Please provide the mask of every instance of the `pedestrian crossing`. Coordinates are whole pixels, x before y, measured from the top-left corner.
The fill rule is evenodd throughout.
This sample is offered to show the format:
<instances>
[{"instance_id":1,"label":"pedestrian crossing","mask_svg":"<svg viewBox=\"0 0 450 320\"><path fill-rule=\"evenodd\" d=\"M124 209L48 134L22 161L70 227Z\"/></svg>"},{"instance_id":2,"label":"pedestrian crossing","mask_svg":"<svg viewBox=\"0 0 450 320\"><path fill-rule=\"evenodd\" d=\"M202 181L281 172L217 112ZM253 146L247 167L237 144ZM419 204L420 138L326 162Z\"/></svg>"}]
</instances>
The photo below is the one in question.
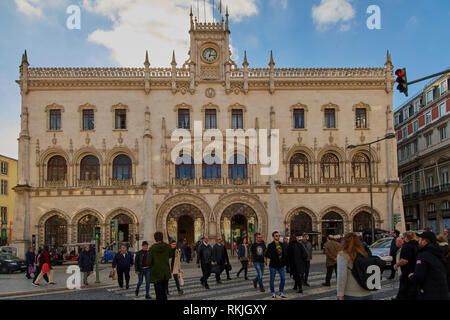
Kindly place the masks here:
<instances>
[{"instance_id":1,"label":"pedestrian crossing","mask_svg":"<svg viewBox=\"0 0 450 320\"><path fill-rule=\"evenodd\" d=\"M231 280L225 280L226 276L224 271L222 275L222 284L216 284L214 273L210 275L208 282L211 290L206 290L200 283L201 272L199 271L198 276L192 276L184 279L185 284L182 288L184 295L178 295L174 280L169 280L169 300L272 300L269 283L269 271L267 267L264 274L263 282L266 292L263 293L253 287L252 281L256 276L256 269L250 268L248 274L249 280L244 280L243 273L241 274L240 278L236 278L236 273L229 273L234 278ZM336 283L335 274L331 282L331 287L321 286L325 279L326 272L311 272L308 280L310 287L304 286L302 295L293 290L294 282L287 273L284 292L288 300L336 300ZM383 279L380 290L374 292L373 300L389 300L397 295L398 287L398 280L391 280ZM126 299L145 300L145 282L140 289L139 297L135 297L136 284L130 284L130 289L112 288L106 289L110 292L120 295ZM278 273L275 282L275 290L278 294L279 278ZM155 299L154 288L151 283L150 292L152 299Z\"/></svg>"}]
</instances>

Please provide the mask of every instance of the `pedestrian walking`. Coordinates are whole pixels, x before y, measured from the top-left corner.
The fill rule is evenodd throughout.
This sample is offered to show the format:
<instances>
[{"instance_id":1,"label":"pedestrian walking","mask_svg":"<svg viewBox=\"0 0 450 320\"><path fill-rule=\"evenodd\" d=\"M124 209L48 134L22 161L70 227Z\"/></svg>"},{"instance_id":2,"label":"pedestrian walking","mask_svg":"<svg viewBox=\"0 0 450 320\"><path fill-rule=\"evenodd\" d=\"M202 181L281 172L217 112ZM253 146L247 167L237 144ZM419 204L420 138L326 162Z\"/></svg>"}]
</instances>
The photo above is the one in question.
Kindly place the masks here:
<instances>
[{"instance_id":1,"label":"pedestrian walking","mask_svg":"<svg viewBox=\"0 0 450 320\"><path fill-rule=\"evenodd\" d=\"M26 254L26 265L27 263L26 275L27 279L31 279L31 273L34 273L34 268L36 256L35 253L35 249L32 247L31 246Z\"/></svg>"},{"instance_id":2,"label":"pedestrian walking","mask_svg":"<svg viewBox=\"0 0 450 320\"><path fill-rule=\"evenodd\" d=\"M170 265L170 269L174 280L176 285L177 290L179 295L182 295L185 291L181 290L180 283L180 277L182 276L181 263L181 256L180 251L182 251L175 246L177 245L176 241L172 240L171 243L172 257L169 261Z\"/></svg>"},{"instance_id":3,"label":"pedestrian walking","mask_svg":"<svg viewBox=\"0 0 450 320\"><path fill-rule=\"evenodd\" d=\"M304 247L306 251L307 255L307 257L305 261L305 271L302 275L302 279L303 283L302 284L309 287L308 278L309 277L310 265L312 259L312 255L313 247L310 241L309 240L309 235L305 233L304 233L302 237L302 239L301 243Z\"/></svg>"},{"instance_id":4,"label":"pedestrian walking","mask_svg":"<svg viewBox=\"0 0 450 320\"><path fill-rule=\"evenodd\" d=\"M339 252L337 258L337 294L338 300L373 300L372 292L361 287L354 277L352 273L353 264L358 254L364 257L369 257L366 251L363 247L362 242L357 234L351 232L346 234L343 239L342 251ZM334 242L333 240L328 242Z\"/></svg>"},{"instance_id":5,"label":"pedestrian walking","mask_svg":"<svg viewBox=\"0 0 450 320\"><path fill-rule=\"evenodd\" d=\"M450 251L449 244L445 235L438 235L437 237L437 241L440 249L441 249L443 255L447 263L447 282L449 290L449 295L450 293Z\"/></svg>"},{"instance_id":6,"label":"pedestrian walking","mask_svg":"<svg viewBox=\"0 0 450 320\"><path fill-rule=\"evenodd\" d=\"M399 250L400 252L399 258L397 263L393 266L396 271L400 268L401 274L400 273L399 288L398 293L395 300L415 300L417 293L417 288L414 282L409 279L408 274L413 273L416 265L417 255L419 248L419 246L416 235L413 231L408 231L404 233L403 237L399 237L397 239L403 238L403 244Z\"/></svg>"},{"instance_id":7,"label":"pedestrian walking","mask_svg":"<svg viewBox=\"0 0 450 320\"><path fill-rule=\"evenodd\" d=\"M145 299L151 299L150 292L150 284L149 280L151 270L147 262L148 253L149 245L147 241L142 241L142 249L135 254L135 262L134 264L135 268L135 272L138 276L138 281L137 286L135 292L135 297L139 296L139 291L145 277L145 288L146 292Z\"/></svg>"},{"instance_id":8,"label":"pedestrian walking","mask_svg":"<svg viewBox=\"0 0 450 320\"><path fill-rule=\"evenodd\" d=\"M134 265L133 258L133 254L129 253L126 246L122 244L120 251L113 257L112 267L114 271L117 271L119 288L123 288L123 279L125 275L125 279L126 289L129 289L130 273L130 268Z\"/></svg>"},{"instance_id":9,"label":"pedestrian walking","mask_svg":"<svg viewBox=\"0 0 450 320\"><path fill-rule=\"evenodd\" d=\"M419 289L417 297L420 300L449 300L447 279L446 260L436 242L436 237L434 233L430 231L426 231L419 235L419 249L414 273L409 274L409 278L414 281L415 281Z\"/></svg>"},{"instance_id":10,"label":"pedestrian walking","mask_svg":"<svg viewBox=\"0 0 450 320\"><path fill-rule=\"evenodd\" d=\"M201 267L202 272L202 276L200 280L201 284L206 288L204 289L209 289L208 280L211 273L213 257L213 249L209 243L209 239L208 236L204 236L201 244L199 245L197 255L197 267Z\"/></svg>"},{"instance_id":11,"label":"pedestrian walking","mask_svg":"<svg viewBox=\"0 0 450 320\"><path fill-rule=\"evenodd\" d=\"M275 231L272 233L273 241L268 245L265 256L270 260L269 268L270 272L270 288L273 300L276 296L274 286L275 277L277 272L280 276L279 292L278 296L283 299L287 298L284 294L285 276L285 267L287 260L287 254L285 251L284 247L280 241L279 242L280 236L279 231Z\"/></svg>"},{"instance_id":12,"label":"pedestrian walking","mask_svg":"<svg viewBox=\"0 0 450 320\"><path fill-rule=\"evenodd\" d=\"M225 270L227 277L226 281L227 280L232 280L232 278L230 276L230 272L232 269L232 267L229 259L228 250L226 246L225 241L222 239L221 243L223 247L224 253Z\"/></svg>"},{"instance_id":13,"label":"pedestrian walking","mask_svg":"<svg viewBox=\"0 0 450 320\"><path fill-rule=\"evenodd\" d=\"M400 234L400 231L396 230L395 229L392 233L393 239L390 246L390 250L389 255L392 256L391 273L390 277L387 279L394 279L395 275L395 271L393 267L396 263L397 262L396 255L398 249L399 249L396 245L396 241Z\"/></svg>"},{"instance_id":14,"label":"pedestrian walking","mask_svg":"<svg viewBox=\"0 0 450 320\"><path fill-rule=\"evenodd\" d=\"M88 285L88 280L89 274L90 276L93 271L94 265L92 262L91 254L92 252L89 247L90 246L85 246L81 253L79 254L78 263L80 270L83 274L83 283L84 285Z\"/></svg>"},{"instance_id":15,"label":"pedestrian walking","mask_svg":"<svg viewBox=\"0 0 450 320\"><path fill-rule=\"evenodd\" d=\"M150 249L148 253L147 262L151 270L149 279L151 283L154 283L156 298L156 300L167 301L168 282L171 277L171 271L169 261L173 256L171 247L167 243L163 242L163 232L156 232L154 235L155 242Z\"/></svg>"},{"instance_id":16,"label":"pedestrian walking","mask_svg":"<svg viewBox=\"0 0 450 320\"><path fill-rule=\"evenodd\" d=\"M225 268L225 259L224 246L222 245L222 241L221 237L216 238L216 243L213 247L213 249L212 262L216 264L218 269L218 271L216 274L216 283L221 284L221 274Z\"/></svg>"},{"instance_id":17,"label":"pedestrian walking","mask_svg":"<svg viewBox=\"0 0 450 320\"><path fill-rule=\"evenodd\" d=\"M294 279L295 285L293 289L297 291L297 293L303 293L302 286L302 276L306 270L306 265L305 263L308 257L308 255L304 246L304 245L299 242L298 239L299 234L295 234L291 236L287 250L287 257L288 263L290 267L290 272Z\"/></svg>"},{"instance_id":18,"label":"pedestrian walking","mask_svg":"<svg viewBox=\"0 0 450 320\"><path fill-rule=\"evenodd\" d=\"M325 283L322 283L323 286L330 286L330 284L332 276L334 270L337 278L337 257L338 253L342 250L342 248L341 244L336 241L335 242L334 236L330 234L329 236L328 234L327 240L324 246L324 248L326 256L326 267L327 271L326 276Z\"/></svg>"},{"instance_id":19,"label":"pedestrian walking","mask_svg":"<svg viewBox=\"0 0 450 320\"><path fill-rule=\"evenodd\" d=\"M250 252L246 237L244 237L241 244L239 245L238 250L238 260L241 264L242 265L241 269L237 272L237 277L238 279L240 274L243 270L244 272L244 279L248 281L247 273L248 275L248 266L249 262Z\"/></svg>"},{"instance_id":20,"label":"pedestrian walking","mask_svg":"<svg viewBox=\"0 0 450 320\"><path fill-rule=\"evenodd\" d=\"M39 256L40 273L39 274L36 279L36 280L32 281L34 286L39 286L39 283L42 278L46 273L48 277L48 284L53 285L57 284L53 282L53 271L51 263L51 255L50 255L48 246L45 246L43 251Z\"/></svg>"},{"instance_id":21,"label":"pedestrian walking","mask_svg":"<svg viewBox=\"0 0 450 320\"><path fill-rule=\"evenodd\" d=\"M184 245L184 243L182 239L180 239L177 243L176 241L176 246L181 252L181 258L180 256L181 261L184 261L184 254L182 250Z\"/></svg>"},{"instance_id":22,"label":"pedestrian walking","mask_svg":"<svg viewBox=\"0 0 450 320\"><path fill-rule=\"evenodd\" d=\"M35 264L35 268L34 277L32 281L33 285L37 278L41 272L42 265L39 263L40 259L43 252L43 249L39 248L38 253L36 257ZM43 278L45 279L47 283L49 282L48 275L46 274L44 274Z\"/></svg>"},{"instance_id":23,"label":"pedestrian walking","mask_svg":"<svg viewBox=\"0 0 450 320\"><path fill-rule=\"evenodd\" d=\"M253 283L255 290L259 284L260 292L265 292L263 281L264 269L267 264L267 258L265 257L265 253L267 249L265 244L260 233L255 233L255 243L250 247L250 251L251 255L249 265L251 267L253 262L253 264L257 273L256 277L253 281Z\"/></svg>"},{"instance_id":24,"label":"pedestrian walking","mask_svg":"<svg viewBox=\"0 0 450 320\"><path fill-rule=\"evenodd\" d=\"M286 235L283 239L282 245L287 256L288 245L289 247L289 242L290 238ZM290 270L290 264L288 263L286 263L285 269L287 274L288 273L291 274L291 278L292 276L292 274Z\"/></svg>"},{"instance_id":25,"label":"pedestrian walking","mask_svg":"<svg viewBox=\"0 0 450 320\"><path fill-rule=\"evenodd\" d=\"M188 242L186 242L186 244L184 248L184 250L186 258L186 263L190 263L192 259L192 251L190 246Z\"/></svg>"}]
</instances>

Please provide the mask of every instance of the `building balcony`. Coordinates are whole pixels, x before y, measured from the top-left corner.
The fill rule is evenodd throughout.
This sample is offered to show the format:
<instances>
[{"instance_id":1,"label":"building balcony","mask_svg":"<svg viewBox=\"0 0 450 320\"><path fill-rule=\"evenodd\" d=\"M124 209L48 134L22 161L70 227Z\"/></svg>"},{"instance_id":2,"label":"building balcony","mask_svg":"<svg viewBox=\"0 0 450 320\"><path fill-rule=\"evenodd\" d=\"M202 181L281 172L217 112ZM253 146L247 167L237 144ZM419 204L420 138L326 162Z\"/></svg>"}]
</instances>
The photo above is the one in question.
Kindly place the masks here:
<instances>
[{"instance_id":1,"label":"building balcony","mask_svg":"<svg viewBox=\"0 0 450 320\"><path fill-rule=\"evenodd\" d=\"M312 179L311 177L297 178L289 177L288 180L288 184L303 185L308 185L312 183Z\"/></svg>"}]
</instances>

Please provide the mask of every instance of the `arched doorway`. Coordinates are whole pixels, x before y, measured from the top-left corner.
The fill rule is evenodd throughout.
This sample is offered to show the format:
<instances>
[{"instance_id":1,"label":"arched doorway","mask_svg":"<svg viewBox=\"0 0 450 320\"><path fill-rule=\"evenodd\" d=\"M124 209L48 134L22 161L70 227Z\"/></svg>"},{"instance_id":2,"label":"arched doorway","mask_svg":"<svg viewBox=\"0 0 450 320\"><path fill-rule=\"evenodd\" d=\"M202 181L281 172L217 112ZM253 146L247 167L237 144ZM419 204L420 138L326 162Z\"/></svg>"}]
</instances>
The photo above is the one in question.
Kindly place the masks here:
<instances>
[{"instance_id":1,"label":"arched doorway","mask_svg":"<svg viewBox=\"0 0 450 320\"><path fill-rule=\"evenodd\" d=\"M111 232L111 236L110 243L115 242L116 236L115 231L113 228L113 220L118 220L118 227L117 238L119 247L122 245L128 245L132 247L134 243L134 239L133 235L134 231L133 225L134 227L133 220L127 215L122 213L115 216L111 221L111 226L110 224Z\"/></svg>"},{"instance_id":2,"label":"arched doorway","mask_svg":"<svg viewBox=\"0 0 450 320\"><path fill-rule=\"evenodd\" d=\"M290 227L290 235L294 234L298 232L312 232L312 221L311 217L307 214L303 212L300 212L296 214L291 218Z\"/></svg>"},{"instance_id":3,"label":"arched doorway","mask_svg":"<svg viewBox=\"0 0 450 320\"><path fill-rule=\"evenodd\" d=\"M183 240L185 237L189 244L193 244L199 241L204 234L205 224L204 220L203 215L200 210L196 207L190 204L182 204L173 208L169 213L167 219L167 229L169 240L174 240L176 241Z\"/></svg>"},{"instance_id":4,"label":"arched doorway","mask_svg":"<svg viewBox=\"0 0 450 320\"><path fill-rule=\"evenodd\" d=\"M93 215L88 214L84 216L78 221L78 243L86 243L91 242L95 240L94 229L94 227L98 225L100 223L99 222L98 218Z\"/></svg>"},{"instance_id":5,"label":"arched doorway","mask_svg":"<svg viewBox=\"0 0 450 320\"><path fill-rule=\"evenodd\" d=\"M326 236L330 234L335 235L343 234L343 219L341 215L333 211L329 211L322 219L322 234Z\"/></svg>"},{"instance_id":6,"label":"arched doorway","mask_svg":"<svg viewBox=\"0 0 450 320\"><path fill-rule=\"evenodd\" d=\"M235 242L239 245L244 237L248 237L248 241L254 242L254 236L258 229L258 223L255 211L248 205L240 203L236 203L227 207L224 211L221 218L221 224L222 236L226 243L227 247L231 248L233 243Z\"/></svg>"},{"instance_id":7,"label":"arched doorway","mask_svg":"<svg viewBox=\"0 0 450 320\"><path fill-rule=\"evenodd\" d=\"M48 219L45 223L45 245L52 247L59 247L67 243L67 221L59 216L55 215Z\"/></svg>"},{"instance_id":8,"label":"arched doorway","mask_svg":"<svg viewBox=\"0 0 450 320\"><path fill-rule=\"evenodd\" d=\"M365 230L371 229L372 223L372 218L370 213L363 211L361 211L354 216L353 221L353 231L356 232L361 232Z\"/></svg>"}]
</instances>

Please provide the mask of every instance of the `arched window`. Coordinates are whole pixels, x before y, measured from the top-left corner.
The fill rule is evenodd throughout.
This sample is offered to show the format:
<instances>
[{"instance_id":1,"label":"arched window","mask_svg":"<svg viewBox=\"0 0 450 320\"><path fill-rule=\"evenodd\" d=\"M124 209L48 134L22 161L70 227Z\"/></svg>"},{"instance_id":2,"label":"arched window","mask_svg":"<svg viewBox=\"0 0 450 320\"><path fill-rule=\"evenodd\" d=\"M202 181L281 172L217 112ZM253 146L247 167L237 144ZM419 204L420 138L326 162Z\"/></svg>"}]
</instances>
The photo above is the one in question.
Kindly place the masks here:
<instances>
[{"instance_id":1,"label":"arched window","mask_svg":"<svg viewBox=\"0 0 450 320\"><path fill-rule=\"evenodd\" d=\"M221 178L221 160L215 154L211 154L206 156L203 160L202 167L202 175L203 179L216 179Z\"/></svg>"},{"instance_id":2,"label":"arched window","mask_svg":"<svg viewBox=\"0 0 450 320\"><path fill-rule=\"evenodd\" d=\"M321 168L322 178L329 179L339 178L339 160L336 155L335 155L331 153L327 153L322 157L321 164Z\"/></svg>"},{"instance_id":3,"label":"arched window","mask_svg":"<svg viewBox=\"0 0 450 320\"><path fill-rule=\"evenodd\" d=\"M98 180L100 176L99 172L99 168L100 166L98 158L94 156L90 155L84 157L81 161L80 166L80 180Z\"/></svg>"},{"instance_id":4,"label":"arched window","mask_svg":"<svg viewBox=\"0 0 450 320\"><path fill-rule=\"evenodd\" d=\"M354 216L353 221L353 232L362 232L362 231L370 229L372 224L372 218L371 214L365 211L361 211Z\"/></svg>"},{"instance_id":5,"label":"arched window","mask_svg":"<svg viewBox=\"0 0 450 320\"><path fill-rule=\"evenodd\" d=\"M47 172L47 180L50 181L61 181L66 179L67 167L65 158L61 156L54 156L48 161Z\"/></svg>"},{"instance_id":6,"label":"arched window","mask_svg":"<svg viewBox=\"0 0 450 320\"><path fill-rule=\"evenodd\" d=\"M94 227L98 225L99 222L97 217L89 214L79 220L78 225L78 242L81 243L85 243L90 242L95 239L94 231Z\"/></svg>"},{"instance_id":7,"label":"arched window","mask_svg":"<svg viewBox=\"0 0 450 320\"><path fill-rule=\"evenodd\" d=\"M361 179L369 178L370 171L369 160L369 159L365 154L361 153L358 153L353 157L352 162L352 166L353 176L356 180Z\"/></svg>"},{"instance_id":8,"label":"arched window","mask_svg":"<svg viewBox=\"0 0 450 320\"><path fill-rule=\"evenodd\" d=\"M290 177L293 178L308 178L309 176L308 160L306 156L304 154L296 153L290 160Z\"/></svg>"},{"instance_id":9,"label":"arched window","mask_svg":"<svg viewBox=\"0 0 450 320\"><path fill-rule=\"evenodd\" d=\"M61 246L67 243L67 224L66 220L56 215L48 219L45 223L45 245L57 247Z\"/></svg>"},{"instance_id":10,"label":"arched window","mask_svg":"<svg viewBox=\"0 0 450 320\"><path fill-rule=\"evenodd\" d=\"M229 178L232 179L245 179L248 177L247 162L246 158L244 156L237 154L235 154L229 161L228 172L229 170Z\"/></svg>"},{"instance_id":11,"label":"arched window","mask_svg":"<svg viewBox=\"0 0 450 320\"><path fill-rule=\"evenodd\" d=\"M132 162L130 158L126 155L119 155L114 159L113 164L113 179L116 180L128 180L132 178Z\"/></svg>"},{"instance_id":12,"label":"arched window","mask_svg":"<svg viewBox=\"0 0 450 320\"><path fill-rule=\"evenodd\" d=\"M195 177L195 173L194 162L191 156L187 155L180 155L177 159L175 164L176 178L179 179L194 179Z\"/></svg>"}]
</instances>

